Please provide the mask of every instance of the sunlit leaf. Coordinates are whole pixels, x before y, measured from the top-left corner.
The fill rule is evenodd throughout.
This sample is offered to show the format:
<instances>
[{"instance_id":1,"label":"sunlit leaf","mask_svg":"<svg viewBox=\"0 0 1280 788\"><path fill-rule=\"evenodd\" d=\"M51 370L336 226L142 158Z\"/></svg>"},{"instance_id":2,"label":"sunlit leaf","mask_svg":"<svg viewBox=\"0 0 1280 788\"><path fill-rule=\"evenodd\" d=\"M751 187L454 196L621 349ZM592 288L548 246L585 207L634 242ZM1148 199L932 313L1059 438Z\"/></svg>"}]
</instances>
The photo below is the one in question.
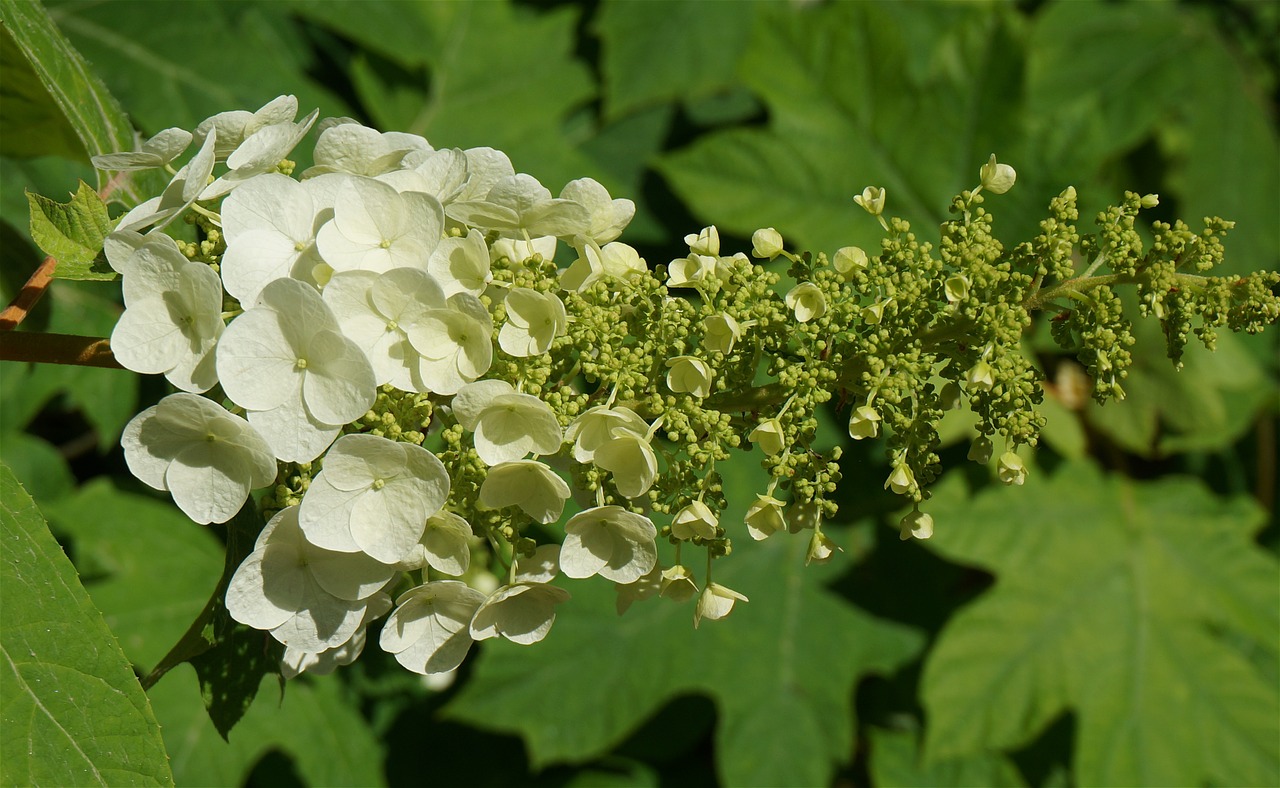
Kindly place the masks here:
<instances>
[{"instance_id":1,"label":"sunlit leaf","mask_svg":"<svg viewBox=\"0 0 1280 788\"><path fill-rule=\"evenodd\" d=\"M1033 475L1022 489L998 488L968 498L954 473L930 503L939 525L928 545L948 558L995 572L996 586L949 621L926 662L921 691L929 725L924 744L932 761L1019 746L1067 710L1077 715L1074 772L1083 785L1274 784L1280 777L1280 703L1275 685L1246 656L1257 651L1274 665L1280 621L1280 575L1275 558L1252 541L1264 516L1247 498L1217 499L1192 479L1169 478L1145 484L1102 475L1089 464L1066 465L1051 477Z\"/></svg>"},{"instance_id":2,"label":"sunlit leaf","mask_svg":"<svg viewBox=\"0 0 1280 788\"><path fill-rule=\"evenodd\" d=\"M74 569L47 529L41 514L6 466L0 465L0 529L5 547L0 566L0 648L5 664L0 673L0 716L5 734L0 739L0 782L11 785L172 785L172 780L158 726L146 699L115 639L80 584Z\"/></svg>"},{"instance_id":3,"label":"sunlit leaf","mask_svg":"<svg viewBox=\"0 0 1280 788\"><path fill-rule=\"evenodd\" d=\"M31 218L30 229L32 238L42 251L58 260L53 274L60 279L112 280L119 277L100 257L104 239L114 225L109 217L106 205L88 185L81 181L78 189L67 203L61 203L28 191Z\"/></svg>"}]
</instances>

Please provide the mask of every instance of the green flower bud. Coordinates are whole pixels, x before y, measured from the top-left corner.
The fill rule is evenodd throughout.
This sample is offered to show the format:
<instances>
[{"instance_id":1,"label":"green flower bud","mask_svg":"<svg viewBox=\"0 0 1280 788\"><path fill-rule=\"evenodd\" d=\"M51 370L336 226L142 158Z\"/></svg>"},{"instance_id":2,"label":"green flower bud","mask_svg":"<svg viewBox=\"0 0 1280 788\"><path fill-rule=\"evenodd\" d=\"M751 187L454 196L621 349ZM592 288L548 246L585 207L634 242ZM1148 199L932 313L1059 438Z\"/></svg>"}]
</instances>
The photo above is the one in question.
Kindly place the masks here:
<instances>
[{"instance_id":1,"label":"green flower bud","mask_svg":"<svg viewBox=\"0 0 1280 788\"><path fill-rule=\"evenodd\" d=\"M772 260L780 254L784 247L783 239L779 232L771 227L756 230L752 236L753 256L760 259Z\"/></svg>"},{"instance_id":2,"label":"green flower bud","mask_svg":"<svg viewBox=\"0 0 1280 788\"><path fill-rule=\"evenodd\" d=\"M981 188L996 194L1006 193L1014 185L1016 178L1016 172L1010 165L998 163L995 154L991 154L988 162L981 167L980 172Z\"/></svg>"},{"instance_id":3,"label":"green flower bud","mask_svg":"<svg viewBox=\"0 0 1280 788\"><path fill-rule=\"evenodd\" d=\"M857 195L853 198L855 203L861 206L871 214L878 217L883 213L886 197L885 189L867 186L860 195Z\"/></svg>"},{"instance_id":4,"label":"green flower bud","mask_svg":"<svg viewBox=\"0 0 1280 788\"><path fill-rule=\"evenodd\" d=\"M854 274L865 269L868 263L868 257L865 251L855 246L847 246L837 250L832 261L835 268L840 274L847 278L851 278Z\"/></svg>"}]
</instances>

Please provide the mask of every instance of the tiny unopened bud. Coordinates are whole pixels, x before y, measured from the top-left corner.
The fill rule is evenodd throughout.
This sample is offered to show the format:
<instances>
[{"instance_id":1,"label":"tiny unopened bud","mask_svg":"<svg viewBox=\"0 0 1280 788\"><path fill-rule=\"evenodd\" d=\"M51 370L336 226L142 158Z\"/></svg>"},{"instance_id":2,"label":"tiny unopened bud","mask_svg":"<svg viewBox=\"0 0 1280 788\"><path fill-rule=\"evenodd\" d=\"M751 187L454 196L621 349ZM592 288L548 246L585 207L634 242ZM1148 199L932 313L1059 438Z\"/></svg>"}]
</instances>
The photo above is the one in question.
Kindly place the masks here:
<instances>
[{"instance_id":1,"label":"tiny unopened bud","mask_svg":"<svg viewBox=\"0 0 1280 788\"><path fill-rule=\"evenodd\" d=\"M1153 208L1159 205L1159 198L1158 194L1152 193L1151 194L1143 195L1140 200L1140 206L1144 209L1148 209Z\"/></svg>"},{"instance_id":2,"label":"tiny unopened bud","mask_svg":"<svg viewBox=\"0 0 1280 788\"><path fill-rule=\"evenodd\" d=\"M964 275L959 274L949 277L944 284L944 294L949 303L955 303L963 300L968 297L970 286L969 281Z\"/></svg>"},{"instance_id":3,"label":"tiny unopened bud","mask_svg":"<svg viewBox=\"0 0 1280 788\"><path fill-rule=\"evenodd\" d=\"M783 251L784 243L781 234L775 229L771 227L756 230L752 235L753 255L757 258L771 260Z\"/></svg>"},{"instance_id":4,"label":"tiny unopened bud","mask_svg":"<svg viewBox=\"0 0 1280 788\"><path fill-rule=\"evenodd\" d=\"M959 386L953 381L947 381L942 388L939 395L939 404L942 409L947 410L952 410L959 409L962 405L962 392Z\"/></svg>"},{"instance_id":5,"label":"tiny unopened bud","mask_svg":"<svg viewBox=\"0 0 1280 788\"><path fill-rule=\"evenodd\" d=\"M990 364L985 361L980 360L970 369L966 375L966 381L969 387L977 390L988 391L993 388L995 381L994 371Z\"/></svg>"}]
</instances>

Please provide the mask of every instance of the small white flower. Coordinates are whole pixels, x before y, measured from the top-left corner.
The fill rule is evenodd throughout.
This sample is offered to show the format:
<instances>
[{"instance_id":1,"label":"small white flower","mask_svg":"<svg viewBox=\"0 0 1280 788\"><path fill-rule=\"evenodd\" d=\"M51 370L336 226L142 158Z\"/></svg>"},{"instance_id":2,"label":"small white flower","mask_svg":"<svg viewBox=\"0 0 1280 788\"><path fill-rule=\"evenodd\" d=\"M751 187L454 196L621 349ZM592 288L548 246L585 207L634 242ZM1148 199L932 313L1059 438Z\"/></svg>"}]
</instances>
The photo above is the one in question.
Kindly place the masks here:
<instances>
[{"instance_id":1,"label":"small white flower","mask_svg":"<svg viewBox=\"0 0 1280 788\"><path fill-rule=\"evenodd\" d=\"M536 291L529 288L512 288L504 301L507 313L507 321L502 327L499 334L499 345L509 355L521 358L539 355L548 351L554 339L567 331L567 316L563 302L553 293Z\"/></svg>"},{"instance_id":2,"label":"small white flower","mask_svg":"<svg viewBox=\"0 0 1280 788\"><path fill-rule=\"evenodd\" d=\"M478 296L482 295L492 278L490 254L482 232L471 228L463 237L450 237L443 239L432 254L428 262L428 270L442 286L446 295L463 292Z\"/></svg>"},{"instance_id":3,"label":"small white flower","mask_svg":"<svg viewBox=\"0 0 1280 788\"><path fill-rule=\"evenodd\" d=\"M988 162L980 168L980 178L981 188L996 194L1003 194L1010 190L1016 181L1016 171L1010 165L998 163L994 152L990 157Z\"/></svg>"},{"instance_id":4,"label":"small white flower","mask_svg":"<svg viewBox=\"0 0 1280 788\"><path fill-rule=\"evenodd\" d=\"M243 419L230 413L212 401L193 394L172 394L135 416L124 429L121 439L126 461L132 473L152 488L170 491L180 509L197 523L226 522L239 511L251 490L271 484L277 475L275 458L265 440Z\"/></svg>"},{"instance_id":5,"label":"small white flower","mask_svg":"<svg viewBox=\"0 0 1280 788\"><path fill-rule=\"evenodd\" d=\"M281 95L254 112L235 110L218 113L201 122L195 130L195 139L203 142L208 136L216 136L216 155L218 160L224 160L251 136L261 129L272 125L291 124L295 119L298 109L297 98L291 95Z\"/></svg>"},{"instance_id":6,"label":"small white flower","mask_svg":"<svg viewBox=\"0 0 1280 788\"><path fill-rule=\"evenodd\" d=\"M573 443L573 458L581 463L591 462L597 449L622 434L621 430L642 438L647 435L650 425L631 409L625 407L609 408L605 406L596 406L580 414L568 427L565 433L565 441Z\"/></svg>"},{"instance_id":7,"label":"small white flower","mask_svg":"<svg viewBox=\"0 0 1280 788\"><path fill-rule=\"evenodd\" d=\"M880 414L872 407L864 405L856 408L849 418L848 430L851 438L858 440L878 437L881 419Z\"/></svg>"},{"instance_id":8,"label":"small white flower","mask_svg":"<svg viewBox=\"0 0 1280 788\"><path fill-rule=\"evenodd\" d=\"M655 481L657 473L657 458L647 436L638 434L625 427L614 428L613 436L594 450L592 457L594 464L612 473L615 486L621 494L628 498L637 498L645 494Z\"/></svg>"},{"instance_id":9,"label":"small white flower","mask_svg":"<svg viewBox=\"0 0 1280 788\"><path fill-rule=\"evenodd\" d=\"M476 452L485 463L491 466L523 458L529 454L550 455L559 450L564 435L554 413L546 403L531 395L517 393L510 384L500 380L485 380L469 384L460 388L453 400L454 415L462 426L473 433Z\"/></svg>"},{"instance_id":10,"label":"small white flower","mask_svg":"<svg viewBox=\"0 0 1280 788\"><path fill-rule=\"evenodd\" d=\"M441 573L455 577L465 575L470 565L470 546L474 536L471 527L461 516L446 510L441 510L427 519L424 532L419 541L397 565L401 570L410 571L428 566Z\"/></svg>"},{"instance_id":11,"label":"small white flower","mask_svg":"<svg viewBox=\"0 0 1280 788\"><path fill-rule=\"evenodd\" d=\"M568 291L581 291L602 279L627 279L635 275L647 273L648 269L645 262L634 248L624 243L615 241L607 244L602 247L592 242L586 244L575 262L561 274L561 287Z\"/></svg>"},{"instance_id":12,"label":"small white flower","mask_svg":"<svg viewBox=\"0 0 1280 788\"><path fill-rule=\"evenodd\" d=\"M327 173L341 172L355 175L373 177L396 170L410 151L431 151L430 145L420 136L396 132L383 133L356 123L342 123L323 129L314 148L315 165L303 174L304 179Z\"/></svg>"},{"instance_id":13,"label":"small white flower","mask_svg":"<svg viewBox=\"0 0 1280 788\"><path fill-rule=\"evenodd\" d=\"M138 151L96 155L91 158L91 162L95 168L122 172L142 170L163 167L183 153L194 139L190 132L179 128L168 128L158 133L142 143Z\"/></svg>"},{"instance_id":14,"label":"small white flower","mask_svg":"<svg viewBox=\"0 0 1280 788\"><path fill-rule=\"evenodd\" d=\"M686 235L684 241L689 247L692 254L714 257L720 255L720 240L717 228L713 225L701 229L699 233Z\"/></svg>"},{"instance_id":15,"label":"small white flower","mask_svg":"<svg viewBox=\"0 0 1280 788\"><path fill-rule=\"evenodd\" d=\"M827 563L837 550L843 553L843 549L836 544L819 529L815 529L810 541L807 551L805 564L816 563Z\"/></svg>"},{"instance_id":16,"label":"small white flower","mask_svg":"<svg viewBox=\"0 0 1280 788\"><path fill-rule=\"evenodd\" d=\"M752 255L758 259L772 260L780 254L785 246L782 236L775 228L756 229L752 236L752 242L753 246Z\"/></svg>"},{"instance_id":17,"label":"small white flower","mask_svg":"<svg viewBox=\"0 0 1280 788\"><path fill-rule=\"evenodd\" d=\"M868 213L878 217L883 213L886 197L885 189L867 186L860 195L857 195L853 198L854 202L864 208Z\"/></svg>"},{"instance_id":18,"label":"small white flower","mask_svg":"<svg viewBox=\"0 0 1280 788\"><path fill-rule=\"evenodd\" d=\"M397 608L383 625L380 640L381 649L392 654L401 665L414 672L424 675L446 673L457 668L466 656L473 642L469 624L486 596L458 581L445 580L427 583L407 591L397 599Z\"/></svg>"},{"instance_id":19,"label":"small white flower","mask_svg":"<svg viewBox=\"0 0 1280 788\"><path fill-rule=\"evenodd\" d=\"M114 228L116 232L139 231L151 227L161 229L191 206L200 195L212 172L215 161L215 136L211 134L193 158L176 173L161 195L142 202L121 217Z\"/></svg>"},{"instance_id":20,"label":"small white flower","mask_svg":"<svg viewBox=\"0 0 1280 788\"><path fill-rule=\"evenodd\" d=\"M558 239L553 236L541 236L528 239L520 238L499 238L493 242L490 248L490 259L492 263L505 259L513 263L522 263L539 256L542 260L554 260L558 246Z\"/></svg>"},{"instance_id":21,"label":"small white flower","mask_svg":"<svg viewBox=\"0 0 1280 788\"><path fill-rule=\"evenodd\" d=\"M745 519L749 534L753 539L759 541L767 538L778 531L788 529L784 513L784 503L770 495L757 495L757 499L748 509Z\"/></svg>"},{"instance_id":22,"label":"small white flower","mask_svg":"<svg viewBox=\"0 0 1280 788\"><path fill-rule=\"evenodd\" d=\"M903 517L900 522L900 539L905 541L913 537L917 539L928 539L933 535L934 523L932 516L926 513L916 510Z\"/></svg>"},{"instance_id":23,"label":"small white flower","mask_svg":"<svg viewBox=\"0 0 1280 788\"><path fill-rule=\"evenodd\" d=\"M970 285L968 278L961 274L956 274L946 279L944 283L944 295L949 303L955 303L963 300L967 298L969 293Z\"/></svg>"},{"instance_id":24,"label":"small white flower","mask_svg":"<svg viewBox=\"0 0 1280 788\"><path fill-rule=\"evenodd\" d=\"M325 549L343 552L361 551L382 562L392 564L401 561L419 544L427 518L439 511L447 497L450 484L448 472L433 453L414 444L397 442L378 436L363 434L349 434L338 439L326 453L323 469L311 482L299 508L299 522L309 542Z\"/></svg>"},{"instance_id":25,"label":"small white flower","mask_svg":"<svg viewBox=\"0 0 1280 788\"><path fill-rule=\"evenodd\" d=\"M615 240L630 222L634 216L636 208L634 202L628 199L612 199L605 187L591 178L583 178L568 182L561 191L560 198L576 202L585 209L589 218L584 231L579 234L595 244L603 245Z\"/></svg>"},{"instance_id":26,"label":"small white flower","mask_svg":"<svg viewBox=\"0 0 1280 788\"><path fill-rule=\"evenodd\" d=\"M703 590L699 598L694 617L695 629L699 626L702 619L718 620L730 614L737 601L748 602L748 598L740 593L714 582L710 582Z\"/></svg>"},{"instance_id":27,"label":"small white flower","mask_svg":"<svg viewBox=\"0 0 1280 788\"><path fill-rule=\"evenodd\" d=\"M484 508L495 509L511 506L517 506L537 522L550 523L557 521L563 512L565 501L572 495L569 486L548 466L540 462L529 460L517 460L496 465L490 469L479 491L479 503Z\"/></svg>"},{"instance_id":28,"label":"small white flower","mask_svg":"<svg viewBox=\"0 0 1280 788\"><path fill-rule=\"evenodd\" d=\"M984 360L979 360L966 374L966 381L969 389L979 391L990 391L995 385L995 372L991 365Z\"/></svg>"},{"instance_id":29,"label":"small white flower","mask_svg":"<svg viewBox=\"0 0 1280 788\"><path fill-rule=\"evenodd\" d=\"M742 329L737 320L727 313L722 313L704 318L702 324L704 333L703 338L704 347L728 355L742 335Z\"/></svg>"},{"instance_id":30,"label":"small white flower","mask_svg":"<svg viewBox=\"0 0 1280 788\"><path fill-rule=\"evenodd\" d=\"M706 362L694 356L675 356L666 362L667 369L666 382L671 391L678 393L691 393L694 397L704 398L709 396L714 375L713 371Z\"/></svg>"},{"instance_id":31,"label":"small white flower","mask_svg":"<svg viewBox=\"0 0 1280 788\"><path fill-rule=\"evenodd\" d=\"M417 323L425 319L430 310L447 308L445 296L439 284L425 271L412 268L396 268L381 274L365 271L336 272L325 288L322 299L332 310L344 335L351 339L364 351L370 362L377 385L390 384L401 391L422 391L426 389L420 375L422 358L410 341L408 331Z\"/></svg>"},{"instance_id":32,"label":"small white flower","mask_svg":"<svg viewBox=\"0 0 1280 788\"><path fill-rule=\"evenodd\" d=\"M222 204L223 235L228 245L220 264L223 281L228 292L244 304L253 304L266 284L275 279L289 277L314 283L313 269L322 262L315 248L316 232L332 215L333 192L342 179L338 177L317 178L301 183L278 173L266 173L235 190Z\"/></svg>"},{"instance_id":33,"label":"small white flower","mask_svg":"<svg viewBox=\"0 0 1280 788\"><path fill-rule=\"evenodd\" d=\"M470 635L475 640L482 640L494 637L501 637L522 645L529 645L541 641L549 631L556 617L555 606L569 599L571 594L561 588L543 583L527 582L518 582L512 585L501 586L483 602L470 622Z\"/></svg>"},{"instance_id":34,"label":"small white flower","mask_svg":"<svg viewBox=\"0 0 1280 788\"><path fill-rule=\"evenodd\" d=\"M248 419L264 435L279 458L297 462L313 460L333 439L342 425L350 423L366 413L375 400L374 376L366 356L356 344L341 334L335 317L312 286L286 277L265 285L257 305L232 321L217 346L218 377L228 398L250 411Z\"/></svg>"},{"instance_id":35,"label":"small white flower","mask_svg":"<svg viewBox=\"0 0 1280 788\"><path fill-rule=\"evenodd\" d=\"M838 249L832 261L836 270L847 279L851 277L858 272L866 268L868 261L868 257L865 251L858 247L849 246Z\"/></svg>"},{"instance_id":36,"label":"small white flower","mask_svg":"<svg viewBox=\"0 0 1280 788\"><path fill-rule=\"evenodd\" d=\"M162 243L143 243L131 257L122 285L126 308L112 332L111 345L116 358L126 369L145 374L162 373L178 388L191 392L204 392L217 383L214 350L225 328L222 318L222 286L216 273L206 264L188 260L173 245Z\"/></svg>"},{"instance_id":37,"label":"small white flower","mask_svg":"<svg viewBox=\"0 0 1280 788\"><path fill-rule=\"evenodd\" d=\"M757 445L769 456L775 456L781 453L786 447L784 443L785 432L780 422L776 417L762 421L749 435L748 439Z\"/></svg>"},{"instance_id":38,"label":"small white flower","mask_svg":"<svg viewBox=\"0 0 1280 788\"><path fill-rule=\"evenodd\" d=\"M392 607L391 597L384 593L378 593L369 599L365 614L360 626L352 636L344 643L317 653L310 652L287 646L281 660L281 675L287 680L306 672L316 675L328 675L338 667L352 664L362 653L367 641L367 626L390 611Z\"/></svg>"},{"instance_id":39,"label":"small white flower","mask_svg":"<svg viewBox=\"0 0 1280 788\"><path fill-rule=\"evenodd\" d=\"M792 310L794 315L798 322L805 323L818 318L825 314L826 308L826 299L820 288L810 282L805 282L794 287L785 295L785 302L788 308Z\"/></svg>"},{"instance_id":40,"label":"small white flower","mask_svg":"<svg viewBox=\"0 0 1280 788\"><path fill-rule=\"evenodd\" d=\"M912 469L901 460L894 463L891 473L884 485L884 489L890 489L897 494L908 494L917 486Z\"/></svg>"},{"instance_id":41,"label":"small white flower","mask_svg":"<svg viewBox=\"0 0 1280 788\"><path fill-rule=\"evenodd\" d=\"M668 264L668 279L666 283L667 288L686 287L697 287L701 282L717 275L718 261L716 257L692 253L686 257L673 260Z\"/></svg>"},{"instance_id":42,"label":"small white flower","mask_svg":"<svg viewBox=\"0 0 1280 788\"><path fill-rule=\"evenodd\" d=\"M363 623L370 607L381 604L376 598L396 572L395 568L378 562L362 553L337 553L314 546L305 539L298 524L297 506L284 509L271 519L259 536L254 550L234 573L227 590L225 606L233 619L256 629L269 630L274 638L290 647L312 653L318 653L348 642Z\"/></svg>"},{"instance_id":43,"label":"small white flower","mask_svg":"<svg viewBox=\"0 0 1280 788\"><path fill-rule=\"evenodd\" d=\"M316 237L317 248L324 261L337 271L360 270L384 272L401 266L426 270L428 261L440 242L444 219L442 206L434 197L420 192L398 193L393 187L373 179L347 175L347 181L335 197L333 219L320 229Z\"/></svg>"},{"instance_id":44,"label":"small white flower","mask_svg":"<svg viewBox=\"0 0 1280 788\"><path fill-rule=\"evenodd\" d=\"M1021 458L1014 451L1006 451L999 459L997 465L997 476L1005 485L1015 485L1019 486L1024 484L1027 476L1027 470Z\"/></svg>"},{"instance_id":45,"label":"small white flower","mask_svg":"<svg viewBox=\"0 0 1280 788\"><path fill-rule=\"evenodd\" d=\"M591 222L587 209L576 202L565 199L553 199L550 192L530 175L522 173L499 178L483 199L462 200L451 203L448 208L449 217L466 225L496 231L503 235L519 237L523 235L569 237L585 233Z\"/></svg>"},{"instance_id":46,"label":"small white flower","mask_svg":"<svg viewBox=\"0 0 1280 788\"><path fill-rule=\"evenodd\" d=\"M683 603L697 594L699 590L691 571L682 565L675 565L662 571L660 583L660 595L677 603Z\"/></svg>"},{"instance_id":47,"label":"small white flower","mask_svg":"<svg viewBox=\"0 0 1280 788\"><path fill-rule=\"evenodd\" d=\"M560 568L567 577L581 579L597 574L619 583L631 583L648 573L657 561L655 540L657 529L647 517L611 505L594 508L577 514L566 523L566 537L560 551Z\"/></svg>"},{"instance_id":48,"label":"small white flower","mask_svg":"<svg viewBox=\"0 0 1280 788\"><path fill-rule=\"evenodd\" d=\"M993 453L994 446L989 437L980 434L972 443L967 455L967 459L976 463L985 465L989 462Z\"/></svg>"},{"instance_id":49,"label":"small white flower","mask_svg":"<svg viewBox=\"0 0 1280 788\"><path fill-rule=\"evenodd\" d=\"M696 538L715 539L718 529L718 517L713 510L702 501L695 500L677 512L672 521L672 534L676 539L689 540Z\"/></svg>"},{"instance_id":50,"label":"small white flower","mask_svg":"<svg viewBox=\"0 0 1280 788\"><path fill-rule=\"evenodd\" d=\"M448 297L446 308L429 310L419 320L403 327L413 348L421 357L415 381L420 390L449 395L456 393L462 386L476 380L489 369L493 359L492 318L482 302L470 293L460 292Z\"/></svg>"}]
</instances>

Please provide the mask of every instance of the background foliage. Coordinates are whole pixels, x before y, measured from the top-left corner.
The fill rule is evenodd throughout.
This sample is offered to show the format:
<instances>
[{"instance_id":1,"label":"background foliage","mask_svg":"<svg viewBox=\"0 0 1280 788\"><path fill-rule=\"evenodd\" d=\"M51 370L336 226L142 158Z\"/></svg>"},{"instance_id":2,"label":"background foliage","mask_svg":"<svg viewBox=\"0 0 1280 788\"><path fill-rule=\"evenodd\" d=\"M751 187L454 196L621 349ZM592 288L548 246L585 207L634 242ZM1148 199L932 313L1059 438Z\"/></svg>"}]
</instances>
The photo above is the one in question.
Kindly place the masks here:
<instances>
[{"instance_id":1,"label":"background foliage","mask_svg":"<svg viewBox=\"0 0 1280 788\"><path fill-rule=\"evenodd\" d=\"M964 414L957 414L931 542L898 542L880 445L853 444L844 457L841 520L830 532L846 549L830 566L803 568L801 540L740 543L724 580L752 598L730 619L692 632L689 609L650 603L618 620L607 584L580 584L548 641L532 649L486 641L447 690L431 690L374 648L341 675L292 681L282 699L270 677L247 716L223 742L204 713L193 671L183 666L142 696L128 690L135 770L106 782L168 781L153 738L157 720L177 784L397 784L730 785L1280 784L1276 485L1277 337L1221 337L1216 355L1190 349L1183 372L1172 372L1157 328L1141 325L1127 401L1098 409L1081 396L1079 367L1056 356L1041 325L1026 344L1048 375L1046 443L1026 488L991 486L988 470L964 463ZM1269 3L733 3L608 1L596 3L252 2L184 4L47 2L51 17L144 134L294 92L303 107L426 136L436 147L492 145L552 187L587 174L640 205L627 239L654 264L678 255L682 235L714 221L733 250L758 226L774 226L801 249L878 244L879 229L850 200L867 183L887 186L890 208L932 238L950 194L976 183L977 168L992 151L1019 169L1018 187L990 203L1002 238L1028 236L1052 194L1075 184L1085 218L1126 190L1161 193L1160 216L1234 218L1227 265L1239 272L1280 266L1280 157L1276 108L1280 9ZM0 369L0 456L39 507L4 477L3 647L11 663L27 651L28 608L14 602L32 566L10 539L11 527L53 564L43 518L65 547L91 599L69 602L112 632L137 672L150 671L200 610L222 571L222 529L199 527L129 478L115 443L126 420L164 394L161 382L118 371L5 364ZM7 32L0 42L0 265L6 302L39 260L27 237L27 188L62 201L81 178L95 184L85 146ZM119 311L118 287L59 281L23 329L107 336ZM724 472L735 490L764 488L750 456ZM5 672L5 740L12 743L15 687L31 673ZM105 634L45 643L84 655L111 642ZM36 781L16 754L4 751L3 783ZM82 692L55 671L34 694ZM89 754L107 732L84 728L70 734ZM107 701L100 688L77 697L97 714ZM7 0L0 9L11 28L23 5Z\"/></svg>"}]
</instances>

